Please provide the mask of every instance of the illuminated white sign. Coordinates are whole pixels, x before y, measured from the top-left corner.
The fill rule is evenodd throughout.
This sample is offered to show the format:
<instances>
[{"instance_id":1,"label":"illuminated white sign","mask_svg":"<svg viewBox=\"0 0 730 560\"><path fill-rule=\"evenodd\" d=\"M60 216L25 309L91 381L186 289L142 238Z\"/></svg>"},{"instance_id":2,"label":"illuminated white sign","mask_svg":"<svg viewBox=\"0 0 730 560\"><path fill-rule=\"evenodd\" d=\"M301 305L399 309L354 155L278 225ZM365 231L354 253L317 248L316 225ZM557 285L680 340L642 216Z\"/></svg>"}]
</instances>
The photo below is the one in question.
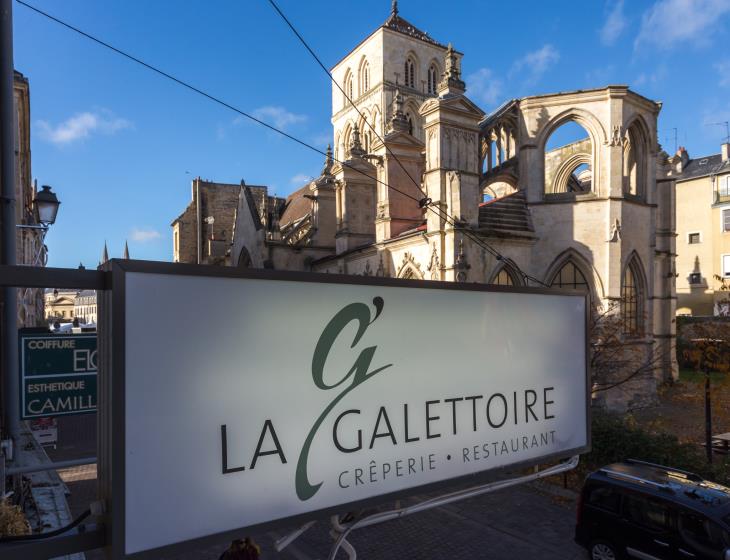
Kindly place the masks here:
<instances>
[{"instance_id":1,"label":"illuminated white sign","mask_svg":"<svg viewBox=\"0 0 730 560\"><path fill-rule=\"evenodd\" d=\"M128 272L125 276L124 546L127 554L335 507L498 468L564 456L587 449L586 298L577 295L483 291L444 283L434 288L326 283L328 277L312 282L156 274Z\"/></svg>"}]
</instances>

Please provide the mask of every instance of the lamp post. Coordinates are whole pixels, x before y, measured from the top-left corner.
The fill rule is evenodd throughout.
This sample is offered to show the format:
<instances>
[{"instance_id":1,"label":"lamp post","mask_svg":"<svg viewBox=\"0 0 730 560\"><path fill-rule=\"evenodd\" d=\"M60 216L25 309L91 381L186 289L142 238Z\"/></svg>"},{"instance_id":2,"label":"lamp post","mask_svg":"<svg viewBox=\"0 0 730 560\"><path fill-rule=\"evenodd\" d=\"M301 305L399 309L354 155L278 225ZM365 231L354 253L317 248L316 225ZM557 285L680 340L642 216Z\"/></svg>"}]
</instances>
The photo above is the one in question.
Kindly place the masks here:
<instances>
[{"instance_id":1,"label":"lamp post","mask_svg":"<svg viewBox=\"0 0 730 560\"><path fill-rule=\"evenodd\" d=\"M5 315L8 327L3 330L2 348L7 355L5 373L6 379L3 408L6 410L8 429L12 438L20 432L19 386L17 349L18 345L17 316L17 292L10 288L6 293L5 305L7 309ZM37 266L43 253L45 237L50 226L55 223L60 203L55 193L52 192L51 187L46 185L35 196L33 200L33 210L37 224L14 224L17 229L37 230L40 234L40 241L36 252L30 265ZM3 243L7 246L15 244L15 237L3 236ZM25 288L23 292L23 300L24 304L31 288Z\"/></svg>"},{"instance_id":2,"label":"lamp post","mask_svg":"<svg viewBox=\"0 0 730 560\"><path fill-rule=\"evenodd\" d=\"M36 194L33 200L33 211L37 224L17 224L15 228L24 229L36 230L40 232L41 236L38 250L31 264L35 266L39 263L43 250L45 237L48 231L49 227L55 223L60 203L55 193L53 193L50 186L44 184L41 191Z\"/></svg>"}]
</instances>

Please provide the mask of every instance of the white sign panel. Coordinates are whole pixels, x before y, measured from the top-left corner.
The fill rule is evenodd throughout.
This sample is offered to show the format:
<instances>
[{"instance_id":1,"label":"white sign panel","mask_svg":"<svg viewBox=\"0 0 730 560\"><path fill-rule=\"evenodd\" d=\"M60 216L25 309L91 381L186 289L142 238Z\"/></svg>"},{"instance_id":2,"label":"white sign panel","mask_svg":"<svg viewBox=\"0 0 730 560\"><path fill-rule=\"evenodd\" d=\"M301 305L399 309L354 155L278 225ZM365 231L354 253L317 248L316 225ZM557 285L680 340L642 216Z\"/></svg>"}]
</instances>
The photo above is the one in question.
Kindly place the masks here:
<instances>
[{"instance_id":1,"label":"white sign panel","mask_svg":"<svg viewBox=\"0 0 730 560\"><path fill-rule=\"evenodd\" d=\"M243 527L256 525L516 464L535 463L541 458L564 456L587 449L587 415L585 297L556 293L476 291L440 284L448 289L342 284L310 282L138 273L125 274L125 515L125 553L132 554Z\"/></svg>"}]
</instances>

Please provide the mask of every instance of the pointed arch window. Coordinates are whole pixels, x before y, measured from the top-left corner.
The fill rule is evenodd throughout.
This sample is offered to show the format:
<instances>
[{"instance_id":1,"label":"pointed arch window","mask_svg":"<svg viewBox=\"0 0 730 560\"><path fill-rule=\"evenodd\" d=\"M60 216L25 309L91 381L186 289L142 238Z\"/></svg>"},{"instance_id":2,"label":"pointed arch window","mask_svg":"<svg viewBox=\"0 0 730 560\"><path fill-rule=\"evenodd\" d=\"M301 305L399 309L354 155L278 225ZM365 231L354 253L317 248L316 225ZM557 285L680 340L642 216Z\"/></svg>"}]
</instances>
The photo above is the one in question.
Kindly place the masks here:
<instances>
[{"instance_id":1,"label":"pointed arch window","mask_svg":"<svg viewBox=\"0 0 730 560\"><path fill-rule=\"evenodd\" d=\"M348 107L349 103L348 98L353 101L354 97L354 84L353 73L349 69L345 76L344 83L344 96L343 103L344 107Z\"/></svg>"},{"instance_id":2,"label":"pointed arch window","mask_svg":"<svg viewBox=\"0 0 730 560\"><path fill-rule=\"evenodd\" d=\"M429 67L428 76L428 94L436 94L438 70L434 64Z\"/></svg>"},{"instance_id":3,"label":"pointed arch window","mask_svg":"<svg viewBox=\"0 0 730 560\"><path fill-rule=\"evenodd\" d=\"M643 328L642 314L643 306L643 301L638 264L635 259L626 266L622 280L621 295L621 317L624 334L630 336L641 336Z\"/></svg>"},{"instance_id":4,"label":"pointed arch window","mask_svg":"<svg viewBox=\"0 0 730 560\"><path fill-rule=\"evenodd\" d=\"M505 266L499 272L492 280L491 284L495 285L508 286L516 286L520 284L511 270Z\"/></svg>"},{"instance_id":5,"label":"pointed arch window","mask_svg":"<svg viewBox=\"0 0 730 560\"><path fill-rule=\"evenodd\" d=\"M412 88L415 88L415 64L412 58L408 57L405 62L404 75L405 85Z\"/></svg>"},{"instance_id":6,"label":"pointed arch window","mask_svg":"<svg viewBox=\"0 0 730 560\"><path fill-rule=\"evenodd\" d=\"M408 133L411 135L415 134L414 133L414 124L413 119L410 113L406 113L406 119L408 123Z\"/></svg>"},{"instance_id":7,"label":"pointed arch window","mask_svg":"<svg viewBox=\"0 0 730 560\"><path fill-rule=\"evenodd\" d=\"M360 94L364 94L369 90L370 86L370 77L369 64L366 60L361 67L361 73Z\"/></svg>"},{"instance_id":8,"label":"pointed arch window","mask_svg":"<svg viewBox=\"0 0 730 560\"><path fill-rule=\"evenodd\" d=\"M572 261L567 261L555 275L549 286L558 288L580 290L580 291L589 292L589 285L584 274L582 272Z\"/></svg>"}]
</instances>

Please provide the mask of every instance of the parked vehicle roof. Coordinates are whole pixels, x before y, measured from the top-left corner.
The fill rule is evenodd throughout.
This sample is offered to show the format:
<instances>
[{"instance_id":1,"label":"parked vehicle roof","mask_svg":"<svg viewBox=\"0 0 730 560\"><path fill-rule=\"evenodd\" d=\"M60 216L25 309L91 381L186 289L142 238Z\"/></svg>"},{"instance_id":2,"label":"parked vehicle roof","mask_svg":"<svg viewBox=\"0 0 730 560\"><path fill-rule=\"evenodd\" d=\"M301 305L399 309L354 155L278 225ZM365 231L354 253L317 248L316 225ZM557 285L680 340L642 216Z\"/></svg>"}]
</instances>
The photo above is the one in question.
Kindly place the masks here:
<instances>
[{"instance_id":1,"label":"parked vehicle roof","mask_svg":"<svg viewBox=\"0 0 730 560\"><path fill-rule=\"evenodd\" d=\"M625 462L610 464L593 473L590 478L594 480L607 480L627 488L639 489L644 492L667 498L688 507L710 515L721 520L730 528L730 488L704 479L697 474L670 467L630 460Z\"/></svg>"}]
</instances>

